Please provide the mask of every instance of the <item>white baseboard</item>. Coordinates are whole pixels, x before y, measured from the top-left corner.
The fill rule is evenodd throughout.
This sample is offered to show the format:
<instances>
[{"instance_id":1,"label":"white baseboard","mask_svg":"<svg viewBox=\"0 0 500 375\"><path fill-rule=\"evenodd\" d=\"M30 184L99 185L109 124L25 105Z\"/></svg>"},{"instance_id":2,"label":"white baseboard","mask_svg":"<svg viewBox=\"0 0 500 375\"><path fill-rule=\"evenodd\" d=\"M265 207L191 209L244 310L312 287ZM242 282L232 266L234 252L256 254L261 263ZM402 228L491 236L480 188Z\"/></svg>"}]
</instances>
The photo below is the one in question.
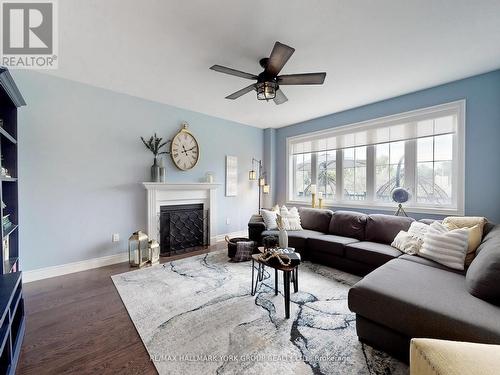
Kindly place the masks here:
<instances>
[{"instance_id":1,"label":"white baseboard","mask_svg":"<svg viewBox=\"0 0 500 375\"><path fill-rule=\"evenodd\" d=\"M128 261L128 252L96 258L48 267L27 271L23 271L23 283L27 283L35 281L68 274L106 266L114 264ZM237 237L244 237L248 236L247 230L239 231L215 236L216 242L222 242L227 234L230 238Z\"/></svg>"},{"instance_id":2,"label":"white baseboard","mask_svg":"<svg viewBox=\"0 0 500 375\"><path fill-rule=\"evenodd\" d=\"M48 278L59 276L82 271L90 269L102 267L114 264L128 261L128 252L122 253L96 258L48 267L27 271L23 271L22 277L23 283L27 283Z\"/></svg>"},{"instance_id":3,"label":"white baseboard","mask_svg":"<svg viewBox=\"0 0 500 375\"><path fill-rule=\"evenodd\" d=\"M225 241L225 236L228 236L229 238L240 237L248 237L248 230L240 230L242 231L238 231L224 234L218 235L214 238L216 238L216 242L220 242Z\"/></svg>"}]
</instances>

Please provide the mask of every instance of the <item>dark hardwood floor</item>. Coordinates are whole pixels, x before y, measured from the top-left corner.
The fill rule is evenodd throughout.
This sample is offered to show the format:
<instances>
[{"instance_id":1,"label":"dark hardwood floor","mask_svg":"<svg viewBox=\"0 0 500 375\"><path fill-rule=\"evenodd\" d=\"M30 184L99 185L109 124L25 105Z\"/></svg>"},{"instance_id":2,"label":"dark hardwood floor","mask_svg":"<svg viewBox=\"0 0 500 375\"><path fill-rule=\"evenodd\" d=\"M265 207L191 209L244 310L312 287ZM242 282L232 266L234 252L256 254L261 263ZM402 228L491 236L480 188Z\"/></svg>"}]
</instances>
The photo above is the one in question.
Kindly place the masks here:
<instances>
[{"instance_id":1,"label":"dark hardwood floor","mask_svg":"<svg viewBox=\"0 0 500 375\"><path fill-rule=\"evenodd\" d=\"M114 265L29 283L23 286L25 301L27 327L17 372L19 374L156 374L156 369L150 361L149 356L109 276L129 271L128 262ZM161 259L161 263L224 248L225 243L220 244L185 255L180 255Z\"/></svg>"}]
</instances>

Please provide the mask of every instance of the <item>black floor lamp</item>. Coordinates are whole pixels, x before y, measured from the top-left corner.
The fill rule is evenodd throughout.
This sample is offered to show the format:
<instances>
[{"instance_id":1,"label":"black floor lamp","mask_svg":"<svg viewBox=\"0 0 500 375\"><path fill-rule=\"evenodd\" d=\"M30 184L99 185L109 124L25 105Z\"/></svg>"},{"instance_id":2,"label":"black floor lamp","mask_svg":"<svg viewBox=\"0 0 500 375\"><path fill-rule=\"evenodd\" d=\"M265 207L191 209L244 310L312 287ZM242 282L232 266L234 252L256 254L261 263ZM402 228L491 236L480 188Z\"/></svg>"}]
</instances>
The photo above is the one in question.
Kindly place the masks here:
<instances>
[{"instance_id":1,"label":"black floor lamp","mask_svg":"<svg viewBox=\"0 0 500 375\"><path fill-rule=\"evenodd\" d=\"M252 157L252 170L249 171L249 180L254 181L258 180L258 212L260 215L261 207L261 193L269 194L270 190L270 186L266 182L266 178L265 180L266 173L263 169L263 165L262 160L258 160ZM257 167L256 169L254 168L255 164Z\"/></svg>"}]
</instances>

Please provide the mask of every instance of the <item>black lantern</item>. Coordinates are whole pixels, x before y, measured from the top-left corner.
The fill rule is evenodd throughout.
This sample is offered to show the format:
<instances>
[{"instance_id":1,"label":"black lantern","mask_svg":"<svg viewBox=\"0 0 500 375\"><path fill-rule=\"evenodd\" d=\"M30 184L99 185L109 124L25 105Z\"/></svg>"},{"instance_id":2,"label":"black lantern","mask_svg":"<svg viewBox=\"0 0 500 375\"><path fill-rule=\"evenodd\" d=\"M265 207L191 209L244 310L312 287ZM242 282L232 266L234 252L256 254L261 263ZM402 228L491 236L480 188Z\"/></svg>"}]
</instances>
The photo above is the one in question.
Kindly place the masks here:
<instances>
[{"instance_id":1,"label":"black lantern","mask_svg":"<svg viewBox=\"0 0 500 375\"><path fill-rule=\"evenodd\" d=\"M260 100L270 100L275 98L278 87L277 83L272 81L268 81L264 82L261 82L257 83L257 99Z\"/></svg>"}]
</instances>

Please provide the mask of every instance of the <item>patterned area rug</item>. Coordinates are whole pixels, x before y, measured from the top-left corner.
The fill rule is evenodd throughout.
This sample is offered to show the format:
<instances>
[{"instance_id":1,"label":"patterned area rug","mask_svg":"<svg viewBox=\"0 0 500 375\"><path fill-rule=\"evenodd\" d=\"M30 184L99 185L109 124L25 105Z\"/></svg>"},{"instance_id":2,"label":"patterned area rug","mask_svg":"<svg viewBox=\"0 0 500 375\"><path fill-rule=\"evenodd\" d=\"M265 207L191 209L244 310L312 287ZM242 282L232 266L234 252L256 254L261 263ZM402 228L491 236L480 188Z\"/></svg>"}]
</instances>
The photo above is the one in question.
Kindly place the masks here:
<instances>
[{"instance_id":1,"label":"patterned area rug","mask_svg":"<svg viewBox=\"0 0 500 375\"><path fill-rule=\"evenodd\" d=\"M387 355L359 342L355 330L355 316L347 307L347 290L360 278L326 267L306 262L301 264L299 274L299 293L291 293L291 319L284 319L283 285L280 272L280 295L274 296L274 272L267 272L255 295L251 297L251 262L231 263L223 250L113 276L113 281L159 373L164 374L267 374L271 373L294 374L408 374L407 366Z\"/></svg>"}]
</instances>

